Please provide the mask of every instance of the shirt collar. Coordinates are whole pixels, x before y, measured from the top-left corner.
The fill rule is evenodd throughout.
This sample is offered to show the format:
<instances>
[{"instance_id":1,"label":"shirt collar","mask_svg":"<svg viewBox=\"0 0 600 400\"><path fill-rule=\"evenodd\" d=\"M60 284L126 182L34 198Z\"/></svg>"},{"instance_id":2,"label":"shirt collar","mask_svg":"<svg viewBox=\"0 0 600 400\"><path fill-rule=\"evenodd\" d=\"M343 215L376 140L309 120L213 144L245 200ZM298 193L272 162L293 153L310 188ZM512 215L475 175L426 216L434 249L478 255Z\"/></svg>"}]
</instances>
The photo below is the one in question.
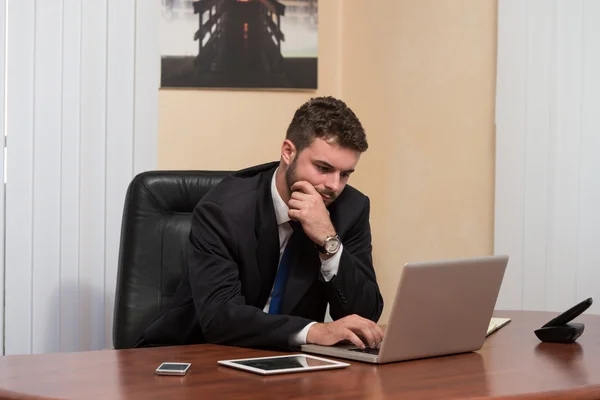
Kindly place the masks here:
<instances>
[{"instance_id":1,"label":"shirt collar","mask_svg":"<svg viewBox=\"0 0 600 400\"><path fill-rule=\"evenodd\" d=\"M280 195L277 189L276 184L276 178L279 167L278 167L273 175L271 185L271 192L277 223L279 225L291 221L288 214L289 208L283 200Z\"/></svg>"}]
</instances>

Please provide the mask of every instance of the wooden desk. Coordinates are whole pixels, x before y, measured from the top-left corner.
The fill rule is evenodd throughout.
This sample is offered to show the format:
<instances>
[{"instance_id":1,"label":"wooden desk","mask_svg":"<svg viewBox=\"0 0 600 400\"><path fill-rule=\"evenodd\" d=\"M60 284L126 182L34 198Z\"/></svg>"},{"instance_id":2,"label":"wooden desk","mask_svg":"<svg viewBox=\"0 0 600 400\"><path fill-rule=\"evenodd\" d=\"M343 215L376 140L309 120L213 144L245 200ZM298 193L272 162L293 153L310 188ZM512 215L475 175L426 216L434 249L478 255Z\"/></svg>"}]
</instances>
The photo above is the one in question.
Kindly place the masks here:
<instances>
[{"instance_id":1,"label":"wooden desk","mask_svg":"<svg viewBox=\"0 0 600 400\"><path fill-rule=\"evenodd\" d=\"M211 345L203 345L127 350L0 357L0 394L0 398L38 398L26 396L113 399L121 398L200 399L231 398L273 399L304 398L312 399L437 399L498 398L515 395L527 399L600 399L600 316L583 316L576 320L586 323L586 330L576 345L541 344L532 332L556 314L535 312L497 312L496 316L510 316L514 321L487 338L484 348L480 352L383 365L379 366L355 362L347 369L265 377L216 365L217 360L268 355L277 353ZM193 363L190 371L186 377L154 376L154 370L162 361L183 361Z\"/></svg>"}]
</instances>

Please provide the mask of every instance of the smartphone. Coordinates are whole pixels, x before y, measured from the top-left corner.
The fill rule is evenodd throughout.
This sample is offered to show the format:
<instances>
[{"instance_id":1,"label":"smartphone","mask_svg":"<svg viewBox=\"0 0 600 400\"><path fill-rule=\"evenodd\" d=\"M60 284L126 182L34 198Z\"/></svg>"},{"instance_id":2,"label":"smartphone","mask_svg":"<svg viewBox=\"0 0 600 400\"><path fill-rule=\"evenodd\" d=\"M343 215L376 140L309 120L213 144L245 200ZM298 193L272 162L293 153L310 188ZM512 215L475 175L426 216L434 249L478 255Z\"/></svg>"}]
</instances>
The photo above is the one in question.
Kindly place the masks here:
<instances>
[{"instance_id":1,"label":"smartphone","mask_svg":"<svg viewBox=\"0 0 600 400\"><path fill-rule=\"evenodd\" d=\"M182 376L186 375L191 365L190 363L163 362L156 370L155 373L158 375L169 375Z\"/></svg>"}]
</instances>

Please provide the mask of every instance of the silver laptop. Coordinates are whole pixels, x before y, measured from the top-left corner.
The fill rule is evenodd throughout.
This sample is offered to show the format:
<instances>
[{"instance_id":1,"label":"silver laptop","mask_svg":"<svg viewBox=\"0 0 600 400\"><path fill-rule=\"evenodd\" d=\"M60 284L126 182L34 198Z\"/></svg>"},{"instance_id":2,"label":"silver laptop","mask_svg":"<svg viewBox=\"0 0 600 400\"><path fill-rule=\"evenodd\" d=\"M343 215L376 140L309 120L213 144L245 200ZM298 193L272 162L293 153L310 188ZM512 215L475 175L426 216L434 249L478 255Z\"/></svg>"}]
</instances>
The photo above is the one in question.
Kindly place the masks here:
<instances>
[{"instance_id":1,"label":"silver laptop","mask_svg":"<svg viewBox=\"0 0 600 400\"><path fill-rule=\"evenodd\" d=\"M333 346L303 345L302 351L372 363L384 363L468 352L478 350L483 346L508 261L508 256L486 256L471 258L406 264L403 269L382 343L379 349L366 349L362 350L351 344L346 344Z\"/></svg>"}]
</instances>

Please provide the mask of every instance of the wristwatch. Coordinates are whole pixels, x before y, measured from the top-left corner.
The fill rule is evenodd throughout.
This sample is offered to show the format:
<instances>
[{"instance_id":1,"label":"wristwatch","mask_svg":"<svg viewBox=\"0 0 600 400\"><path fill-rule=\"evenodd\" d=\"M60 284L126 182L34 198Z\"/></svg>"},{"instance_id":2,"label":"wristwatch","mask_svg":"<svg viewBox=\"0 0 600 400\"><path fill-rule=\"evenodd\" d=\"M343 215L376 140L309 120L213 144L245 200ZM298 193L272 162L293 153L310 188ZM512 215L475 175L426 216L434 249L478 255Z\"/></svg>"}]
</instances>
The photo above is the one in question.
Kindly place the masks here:
<instances>
[{"instance_id":1,"label":"wristwatch","mask_svg":"<svg viewBox=\"0 0 600 400\"><path fill-rule=\"evenodd\" d=\"M335 235L336 236L328 236L325 240L322 245L316 245L320 253L326 255L333 255L337 253L340 249L341 243L339 236Z\"/></svg>"}]
</instances>

